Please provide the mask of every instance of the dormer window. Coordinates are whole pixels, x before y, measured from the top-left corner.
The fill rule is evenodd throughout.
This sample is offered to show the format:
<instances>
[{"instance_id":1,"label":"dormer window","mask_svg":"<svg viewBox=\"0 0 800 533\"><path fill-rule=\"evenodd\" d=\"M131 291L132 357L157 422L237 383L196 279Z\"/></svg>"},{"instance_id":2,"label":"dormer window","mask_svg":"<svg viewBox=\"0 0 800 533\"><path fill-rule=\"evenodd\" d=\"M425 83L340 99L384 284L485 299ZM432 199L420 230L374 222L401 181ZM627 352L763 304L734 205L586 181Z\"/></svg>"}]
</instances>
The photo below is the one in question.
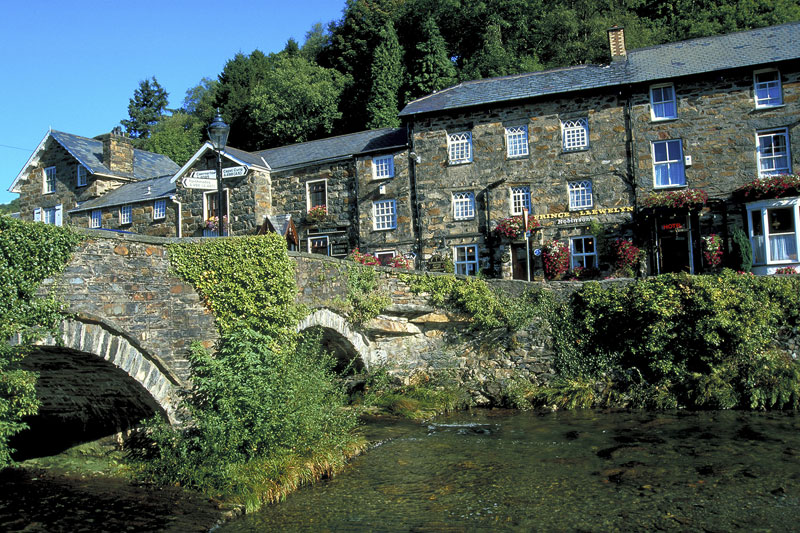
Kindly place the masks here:
<instances>
[{"instance_id":1,"label":"dormer window","mask_svg":"<svg viewBox=\"0 0 800 533\"><path fill-rule=\"evenodd\" d=\"M778 70L766 70L764 71L758 71L754 73L754 95L756 108L761 108L774 107L782 105L782 94L780 76Z\"/></svg>"},{"instance_id":2,"label":"dormer window","mask_svg":"<svg viewBox=\"0 0 800 533\"><path fill-rule=\"evenodd\" d=\"M119 224L123 225L132 224L132 205L124 205L120 207L119 214Z\"/></svg>"},{"instance_id":3,"label":"dormer window","mask_svg":"<svg viewBox=\"0 0 800 533\"><path fill-rule=\"evenodd\" d=\"M54 193L56 189L56 166L51 166L44 169L43 193L45 194Z\"/></svg>"},{"instance_id":4,"label":"dormer window","mask_svg":"<svg viewBox=\"0 0 800 533\"><path fill-rule=\"evenodd\" d=\"M76 171L77 172L76 177L76 187L83 187L87 185L87 173L86 168L79 164Z\"/></svg>"}]
</instances>

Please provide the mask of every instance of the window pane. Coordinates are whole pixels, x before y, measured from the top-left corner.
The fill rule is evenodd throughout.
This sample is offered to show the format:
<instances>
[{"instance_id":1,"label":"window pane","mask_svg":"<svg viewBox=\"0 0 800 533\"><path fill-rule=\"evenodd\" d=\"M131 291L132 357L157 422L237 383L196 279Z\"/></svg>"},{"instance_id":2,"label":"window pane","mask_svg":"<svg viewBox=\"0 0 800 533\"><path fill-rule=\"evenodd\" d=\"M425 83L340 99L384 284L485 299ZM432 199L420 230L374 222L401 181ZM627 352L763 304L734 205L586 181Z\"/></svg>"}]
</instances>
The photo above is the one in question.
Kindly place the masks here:
<instances>
[{"instance_id":1,"label":"window pane","mask_svg":"<svg viewBox=\"0 0 800 533\"><path fill-rule=\"evenodd\" d=\"M661 142L654 144L654 157L656 162L663 162L667 160L667 147L666 143Z\"/></svg>"},{"instance_id":2,"label":"window pane","mask_svg":"<svg viewBox=\"0 0 800 533\"><path fill-rule=\"evenodd\" d=\"M785 208L775 208L767 210L769 225L770 225L769 232L771 234L794 232L794 223L793 208L789 207Z\"/></svg>"}]
</instances>

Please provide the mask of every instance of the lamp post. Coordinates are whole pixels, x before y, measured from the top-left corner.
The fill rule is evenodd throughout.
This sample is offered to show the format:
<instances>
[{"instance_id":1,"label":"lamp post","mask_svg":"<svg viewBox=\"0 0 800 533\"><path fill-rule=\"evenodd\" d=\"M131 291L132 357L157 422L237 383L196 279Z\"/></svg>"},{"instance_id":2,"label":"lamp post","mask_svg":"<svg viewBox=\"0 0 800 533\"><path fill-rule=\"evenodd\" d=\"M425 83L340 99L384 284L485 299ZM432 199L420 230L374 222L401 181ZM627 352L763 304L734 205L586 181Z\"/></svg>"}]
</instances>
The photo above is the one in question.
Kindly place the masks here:
<instances>
[{"instance_id":1,"label":"lamp post","mask_svg":"<svg viewBox=\"0 0 800 533\"><path fill-rule=\"evenodd\" d=\"M217 166L216 173L218 194L217 199L218 235L222 237L225 233L225 206L223 202L222 167L221 152L224 150L231 127L224 122L218 109L217 114L213 121L208 128L208 132L209 140L217 153Z\"/></svg>"}]
</instances>

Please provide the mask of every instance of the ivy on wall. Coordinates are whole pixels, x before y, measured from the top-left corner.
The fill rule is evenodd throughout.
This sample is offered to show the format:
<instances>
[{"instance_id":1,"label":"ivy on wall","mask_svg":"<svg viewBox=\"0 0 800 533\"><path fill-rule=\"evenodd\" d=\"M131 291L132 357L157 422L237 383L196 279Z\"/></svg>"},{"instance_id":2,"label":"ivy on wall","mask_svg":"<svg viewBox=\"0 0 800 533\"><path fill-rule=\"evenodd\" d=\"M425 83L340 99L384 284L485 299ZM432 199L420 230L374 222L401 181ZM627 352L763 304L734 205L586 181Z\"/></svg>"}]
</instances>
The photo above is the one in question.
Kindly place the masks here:
<instances>
[{"instance_id":1,"label":"ivy on wall","mask_svg":"<svg viewBox=\"0 0 800 533\"><path fill-rule=\"evenodd\" d=\"M37 297L36 292L43 280L60 272L68 262L75 248L82 238L68 229L39 223L28 223L0 215L0 467L10 464L12 451L8 446L8 438L27 428L22 417L36 414L39 404L35 392L36 374L21 369L18 365L34 341L49 333L54 332L63 315L62 305L53 297ZM8 341L16 333L21 334L22 344L12 347Z\"/></svg>"}]
</instances>

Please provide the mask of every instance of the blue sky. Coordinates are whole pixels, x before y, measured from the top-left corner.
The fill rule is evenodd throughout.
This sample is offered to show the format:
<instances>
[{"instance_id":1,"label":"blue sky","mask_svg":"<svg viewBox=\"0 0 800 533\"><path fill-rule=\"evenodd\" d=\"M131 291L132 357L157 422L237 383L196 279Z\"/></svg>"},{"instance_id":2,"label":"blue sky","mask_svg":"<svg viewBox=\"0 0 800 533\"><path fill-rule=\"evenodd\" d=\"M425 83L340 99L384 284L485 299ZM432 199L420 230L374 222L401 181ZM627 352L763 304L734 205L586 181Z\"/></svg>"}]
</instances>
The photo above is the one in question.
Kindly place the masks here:
<instances>
[{"instance_id":1,"label":"blue sky","mask_svg":"<svg viewBox=\"0 0 800 533\"><path fill-rule=\"evenodd\" d=\"M6 0L0 18L0 66L4 75L0 87L0 203L6 203L18 196L6 191L49 128L90 137L109 131L127 116L127 104L141 80L154 76L169 94L169 106L180 107L187 89L198 84L203 77L216 77L237 52L249 53L256 48L266 53L280 51L291 36L302 45L306 32L317 22L327 23L341 18L345 0L240 1L172 0L150 1Z\"/></svg>"}]
</instances>

